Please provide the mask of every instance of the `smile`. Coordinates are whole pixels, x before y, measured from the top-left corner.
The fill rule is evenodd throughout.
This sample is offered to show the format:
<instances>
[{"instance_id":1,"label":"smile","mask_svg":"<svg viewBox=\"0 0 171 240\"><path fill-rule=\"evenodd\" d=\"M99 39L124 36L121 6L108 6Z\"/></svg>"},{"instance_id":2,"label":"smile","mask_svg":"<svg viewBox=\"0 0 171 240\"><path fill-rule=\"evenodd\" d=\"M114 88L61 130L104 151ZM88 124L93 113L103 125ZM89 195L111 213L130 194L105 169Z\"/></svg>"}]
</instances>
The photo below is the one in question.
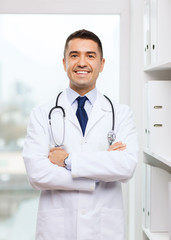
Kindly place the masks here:
<instances>
[{"instance_id":1,"label":"smile","mask_svg":"<svg viewBox=\"0 0 171 240\"><path fill-rule=\"evenodd\" d=\"M88 71L74 71L78 74L88 74L90 72Z\"/></svg>"}]
</instances>

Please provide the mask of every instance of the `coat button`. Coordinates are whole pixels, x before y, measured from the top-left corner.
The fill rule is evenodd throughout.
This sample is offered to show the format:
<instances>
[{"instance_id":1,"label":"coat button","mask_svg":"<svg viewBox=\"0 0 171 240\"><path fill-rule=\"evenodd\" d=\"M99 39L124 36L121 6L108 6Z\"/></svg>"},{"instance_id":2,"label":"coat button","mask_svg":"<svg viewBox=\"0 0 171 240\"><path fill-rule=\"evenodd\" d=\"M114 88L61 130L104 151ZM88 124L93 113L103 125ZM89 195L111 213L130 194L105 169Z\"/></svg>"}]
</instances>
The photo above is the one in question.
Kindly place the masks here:
<instances>
[{"instance_id":1,"label":"coat button","mask_svg":"<svg viewBox=\"0 0 171 240\"><path fill-rule=\"evenodd\" d=\"M81 141L81 145L83 145L87 143L87 141L88 140L84 139L82 140Z\"/></svg>"},{"instance_id":2,"label":"coat button","mask_svg":"<svg viewBox=\"0 0 171 240\"><path fill-rule=\"evenodd\" d=\"M84 208L81 212L82 215L85 215L86 214L86 210Z\"/></svg>"}]
</instances>

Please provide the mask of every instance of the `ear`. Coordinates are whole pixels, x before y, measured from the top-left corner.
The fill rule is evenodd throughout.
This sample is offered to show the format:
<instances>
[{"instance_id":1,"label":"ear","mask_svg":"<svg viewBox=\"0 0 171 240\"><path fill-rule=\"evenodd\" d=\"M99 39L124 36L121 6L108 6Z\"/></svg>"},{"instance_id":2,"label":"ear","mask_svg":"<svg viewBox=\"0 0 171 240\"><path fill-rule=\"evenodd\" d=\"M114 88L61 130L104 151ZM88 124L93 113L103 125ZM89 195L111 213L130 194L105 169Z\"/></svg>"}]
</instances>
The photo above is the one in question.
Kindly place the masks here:
<instances>
[{"instance_id":1,"label":"ear","mask_svg":"<svg viewBox=\"0 0 171 240\"><path fill-rule=\"evenodd\" d=\"M101 61L100 72L102 72L104 67L105 61L104 57Z\"/></svg>"},{"instance_id":2,"label":"ear","mask_svg":"<svg viewBox=\"0 0 171 240\"><path fill-rule=\"evenodd\" d=\"M63 63L64 69L66 72L66 63L64 58L63 57Z\"/></svg>"}]
</instances>

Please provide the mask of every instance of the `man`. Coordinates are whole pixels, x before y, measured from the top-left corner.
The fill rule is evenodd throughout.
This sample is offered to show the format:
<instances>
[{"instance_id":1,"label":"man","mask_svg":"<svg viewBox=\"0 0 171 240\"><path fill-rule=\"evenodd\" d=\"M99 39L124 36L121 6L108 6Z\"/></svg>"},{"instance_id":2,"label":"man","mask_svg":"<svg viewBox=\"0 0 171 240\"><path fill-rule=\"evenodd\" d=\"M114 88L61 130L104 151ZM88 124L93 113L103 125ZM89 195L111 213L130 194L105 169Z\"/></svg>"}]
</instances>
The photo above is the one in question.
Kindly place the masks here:
<instances>
[{"instance_id":1,"label":"man","mask_svg":"<svg viewBox=\"0 0 171 240\"><path fill-rule=\"evenodd\" d=\"M51 129L48 123L48 118L49 112L55 104L55 100L43 106L36 108L32 111L30 122L24 148L23 155L30 183L36 189L41 190L37 224L36 240L124 240L124 222L121 183L126 181L132 177L137 163L137 138L132 118L132 114L128 106L118 104L114 102L116 140L110 147L106 136L111 129L112 123L112 110L109 102L96 88L96 82L99 74L103 69L105 61L103 57L103 52L101 42L97 36L93 33L85 30L80 30L70 35L67 40L65 46L63 64L69 79L69 87L60 96L58 105L63 107L66 115L65 120L65 132L61 126L62 118L61 109L57 109L61 118L56 125L55 131ZM51 148L54 143L54 139L59 139L64 133L64 142L63 147Z\"/></svg>"}]
</instances>

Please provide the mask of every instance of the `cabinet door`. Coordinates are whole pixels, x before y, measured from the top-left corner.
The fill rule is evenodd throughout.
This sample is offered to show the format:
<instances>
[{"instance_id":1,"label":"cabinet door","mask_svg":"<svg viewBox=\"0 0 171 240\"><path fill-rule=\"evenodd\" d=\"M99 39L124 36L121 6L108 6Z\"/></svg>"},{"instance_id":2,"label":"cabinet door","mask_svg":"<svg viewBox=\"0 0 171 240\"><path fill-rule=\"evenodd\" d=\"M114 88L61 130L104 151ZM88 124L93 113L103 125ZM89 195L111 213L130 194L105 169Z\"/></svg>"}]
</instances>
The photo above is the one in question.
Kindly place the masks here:
<instances>
[{"instance_id":1,"label":"cabinet door","mask_svg":"<svg viewBox=\"0 0 171 240\"><path fill-rule=\"evenodd\" d=\"M169 211L168 213L169 205L169 199L168 182L171 181L171 175L167 172L162 169L156 167L148 166L148 174L150 174L147 179L148 180L147 185L147 189L151 190L146 192L148 193L147 197L147 205L149 213L148 214L148 218L150 218L146 221L149 223L149 230L152 232L168 232L169 226L169 221L168 223L169 215Z\"/></svg>"},{"instance_id":2,"label":"cabinet door","mask_svg":"<svg viewBox=\"0 0 171 240\"><path fill-rule=\"evenodd\" d=\"M169 240L171 240L171 182L169 182Z\"/></svg>"},{"instance_id":3,"label":"cabinet door","mask_svg":"<svg viewBox=\"0 0 171 240\"><path fill-rule=\"evenodd\" d=\"M150 64L150 0L145 0L144 5L144 64L145 66Z\"/></svg>"},{"instance_id":4,"label":"cabinet door","mask_svg":"<svg viewBox=\"0 0 171 240\"><path fill-rule=\"evenodd\" d=\"M155 64L157 61L157 48L158 50L157 41L157 18L158 20L157 15L157 1L159 0L150 0L150 33L151 43L150 47L151 57L151 64Z\"/></svg>"},{"instance_id":5,"label":"cabinet door","mask_svg":"<svg viewBox=\"0 0 171 240\"><path fill-rule=\"evenodd\" d=\"M158 0L157 7L157 44L157 61L158 63L167 61L171 61L171 1L169 0Z\"/></svg>"},{"instance_id":6,"label":"cabinet door","mask_svg":"<svg viewBox=\"0 0 171 240\"><path fill-rule=\"evenodd\" d=\"M170 47L171 39L171 1L169 0L145 0L144 9L144 51L145 49L144 57L144 61L145 65L154 64L160 64L171 61L171 45ZM148 46L150 46L149 48L148 50Z\"/></svg>"},{"instance_id":7,"label":"cabinet door","mask_svg":"<svg viewBox=\"0 0 171 240\"><path fill-rule=\"evenodd\" d=\"M145 215L145 227L149 229L150 229L150 222L151 206L151 167L152 166L148 165L146 167L146 192L145 203L146 205L145 210L146 208Z\"/></svg>"},{"instance_id":8,"label":"cabinet door","mask_svg":"<svg viewBox=\"0 0 171 240\"><path fill-rule=\"evenodd\" d=\"M148 83L145 84L144 95L144 114L145 112L144 117L144 140L143 138L144 142L144 148L147 149L149 148L149 106L148 101L149 103L148 98Z\"/></svg>"},{"instance_id":9,"label":"cabinet door","mask_svg":"<svg viewBox=\"0 0 171 240\"><path fill-rule=\"evenodd\" d=\"M153 152L157 154L167 158L171 157L171 145L170 147L171 139L171 81L149 81L148 84L148 121L149 135L148 133L149 141L149 149Z\"/></svg>"},{"instance_id":10,"label":"cabinet door","mask_svg":"<svg viewBox=\"0 0 171 240\"><path fill-rule=\"evenodd\" d=\"M147 180L148 175L147 174L148 166L147 164L143 164L143 192L142 207L142 223L145 228L148 228L149 226L147 212L148 211L147 208L147 197L145 196L149 195L148 191L147 187L148 188L147 182L150 182L148 181Z\"/></svg>"}]
</instances>

